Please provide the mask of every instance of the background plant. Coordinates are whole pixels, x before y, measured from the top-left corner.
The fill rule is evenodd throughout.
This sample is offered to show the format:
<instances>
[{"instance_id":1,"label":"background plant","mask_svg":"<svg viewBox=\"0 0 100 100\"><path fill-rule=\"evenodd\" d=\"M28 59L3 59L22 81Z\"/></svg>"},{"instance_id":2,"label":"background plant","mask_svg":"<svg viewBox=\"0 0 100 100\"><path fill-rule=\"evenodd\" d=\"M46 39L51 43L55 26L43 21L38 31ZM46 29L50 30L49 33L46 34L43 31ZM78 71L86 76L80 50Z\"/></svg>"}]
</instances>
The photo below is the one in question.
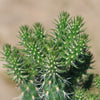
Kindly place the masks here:
<instances>
[{"instance_id":1,"label":"background plant","mask_svg":"<svg viewBox=\"0 0 100 100\"><path fill-rule=\"evenodd\" d=\"M87 72L88 69L93 67L89 66L94 62L92 60L93 56L89 50L88 41L88 35L85 33L84 24L83 18L78 16L74 17L70 17L70 15L66 12L61 12L57 20L55 18L55 28L51 30L51 34L47 34L43 26L39 23L34 24L30 29L27 25L20 27L20 31L19 32L18 37L20 40L19 44L24 47L21 49L15 47L11 47L11 45L7 44L3 47L3 51L2 54L4 55L3 59L8 63L4 66L8 69L8 74L10 74L12 79L15 80L16 84L21 88L22 92L21 96L20 97L21 100L67 100L71 99L75 100L79 99L80 100L90 99L92 95L86 90L90 88L89 87L85 87L86 81L86 77L90 77L90 76ZM94 82L96 86L100 86L99 85L97 77ZM92 77L90 81L91 84L93 78ZM95 98L94 95L93 98ZM88 94L89 96L86 95Z\"/></svg>"}]
</instances>

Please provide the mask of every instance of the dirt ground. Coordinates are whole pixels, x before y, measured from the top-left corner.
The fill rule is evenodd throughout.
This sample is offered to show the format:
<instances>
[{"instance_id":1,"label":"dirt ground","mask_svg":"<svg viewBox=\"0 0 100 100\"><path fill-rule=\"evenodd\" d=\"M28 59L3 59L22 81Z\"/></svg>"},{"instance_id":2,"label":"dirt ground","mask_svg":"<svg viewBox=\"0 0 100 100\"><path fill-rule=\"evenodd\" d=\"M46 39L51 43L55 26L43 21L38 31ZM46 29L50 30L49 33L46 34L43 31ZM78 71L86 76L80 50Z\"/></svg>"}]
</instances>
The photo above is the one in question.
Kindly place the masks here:
<instances>
[{"instance_id":1,"label":"dirt ground","mask_svg":"<svg viewBox=\"0 0 100 100\"><path fill-rule=\"evenodd\" d=\"M99 68L100 63L99 58L100 60L100 32L100 0L0 0L0 51L5 43L9 43L13 45L16 45L18 41L18 40L16 37L18 31L20 26L26 24L31 26L36 22L41 22L44 26L46 30L53 27L54 26L52 22L55 21L52 19L57 18L57 17L60 11L64 11L63 10L68 12L72 15L78 15L83 16L86 23L87 31L88 34L91 41L90 44L92 47L92 49L91 50L94 55L94 59L96 60L95 64L95 68L94 72L100 74L100 66ZM0 100L11 100L15 97L19 95L18 89L16 89L16 87L6 74L4 69L2 67L3 62L0 62Z\"/></svg>"}]
</instances>

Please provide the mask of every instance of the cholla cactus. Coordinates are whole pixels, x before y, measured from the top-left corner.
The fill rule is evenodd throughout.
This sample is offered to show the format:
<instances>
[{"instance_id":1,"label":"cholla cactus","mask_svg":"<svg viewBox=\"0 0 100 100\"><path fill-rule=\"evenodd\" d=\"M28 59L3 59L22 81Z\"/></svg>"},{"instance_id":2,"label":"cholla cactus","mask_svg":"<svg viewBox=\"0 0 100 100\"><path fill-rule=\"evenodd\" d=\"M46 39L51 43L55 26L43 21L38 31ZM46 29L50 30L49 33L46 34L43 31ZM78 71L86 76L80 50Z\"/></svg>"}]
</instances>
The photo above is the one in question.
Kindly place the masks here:
<instances>
[{"instance_id":1,"label":"cholla cactus","mask_svg":"<svg viewBox=\"0 0 100 100\"><path fill-rule=\"evenodd\" d=\"M85 32L83 25L84 25L83 18L78 16L76 17L70 17L70 15L66 12L61 12L58 18L59 19L54 21L56 26L52 31L51 33L47 35L46 32L43 27L40 23L36 23L32 28L30 28L26 25L21 27L19 33L18 37L21 41L18 43L25 48L19 49L15 47L12 48L9 44L6 44L3 49L4 53L3 51L4 59L6 60L7 64L6 63L6 68L8 68L8 73L12 75L11 77L12 77L20 87L22 91L22 95L21 100L67 100L71 99L72 95L72 91L77 84L78 86L78 84L77 80L82 77L82 75L87 73L87 70L90 66L92 55L88 50L89 47L87 46L88 40L88 36Z\"/></svg>"}]
</instances>

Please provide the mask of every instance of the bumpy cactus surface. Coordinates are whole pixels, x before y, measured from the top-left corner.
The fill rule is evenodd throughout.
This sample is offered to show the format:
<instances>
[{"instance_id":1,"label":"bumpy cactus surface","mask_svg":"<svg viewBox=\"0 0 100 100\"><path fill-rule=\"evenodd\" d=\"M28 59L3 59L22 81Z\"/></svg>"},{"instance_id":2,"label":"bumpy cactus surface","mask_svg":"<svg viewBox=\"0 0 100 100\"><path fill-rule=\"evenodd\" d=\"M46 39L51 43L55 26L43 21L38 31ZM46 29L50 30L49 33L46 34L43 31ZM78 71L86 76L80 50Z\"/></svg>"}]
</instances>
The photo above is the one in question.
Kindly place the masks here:
<instances>
[{"instance_id":1,"label":"bumpy cactus surface","mask_svg":"<svg viewBox=\"0 0 100 100\"><path fill-rule=\"evenodd\" d=\"M20 88L22 91L22 93L20 97L20 100L71 100L69 99L77 100L86 100L84 99L83 99L84 93L85 90L81 88L83 86L84 80L84 76L87 76L87 69L91 68L90 64L92 63L92 55L89 51L89 48L87 44L88 42L88 35L85 33L84 24L83 18L78 16L74 17L70 17L70 15L66 12L61 12L56 21L55 19L55 28L51 29L51 33L47 34L46 33L43 26L39 23L34 24L34 26L30 28L26 25L21 27L19 32L18 37L20 40L19 44L24 47L21 49L15 47L11 47L11 45L7 44L3 47L3 51L2 53L4 56L4 60L8 63L4 66L8 69L8 74L12 76L11 77L16 83Z\"/></svg>"}]
</instances>

